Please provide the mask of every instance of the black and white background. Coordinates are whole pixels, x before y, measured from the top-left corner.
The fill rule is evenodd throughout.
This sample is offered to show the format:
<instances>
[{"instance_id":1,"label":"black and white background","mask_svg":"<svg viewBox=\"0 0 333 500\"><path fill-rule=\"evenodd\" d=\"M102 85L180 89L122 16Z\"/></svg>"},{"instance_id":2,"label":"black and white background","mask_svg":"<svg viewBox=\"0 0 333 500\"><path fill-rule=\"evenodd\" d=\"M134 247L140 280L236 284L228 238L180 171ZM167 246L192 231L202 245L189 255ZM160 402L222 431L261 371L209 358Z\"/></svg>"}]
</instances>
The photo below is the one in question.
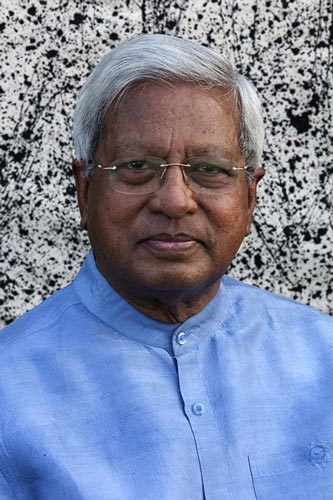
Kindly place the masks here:
<instances>
[{"instance_id":1,"label":"black and white background","mask_svg":"<svg viewBox=\"0 0 333 500\"><path fill-rule=\"evenodd\" d=\"M333 314L333 255L332 72L332 0L96 0L35 0L0 0L1 51L1 166L0 170L1 324L6 324L70 281L76 274L88 250L87 237L79 228L79 218L71 172L72 143L71 130L74 104L79 91L88 74L104 54L123 40L143 32L160 32L196 40L228 54L241 71L253 80L261 95L267 132L264 164L268 172L260 187L252 234L245 242L230 270L233 276L311 305Z\"/></svg>"}]
</instances>

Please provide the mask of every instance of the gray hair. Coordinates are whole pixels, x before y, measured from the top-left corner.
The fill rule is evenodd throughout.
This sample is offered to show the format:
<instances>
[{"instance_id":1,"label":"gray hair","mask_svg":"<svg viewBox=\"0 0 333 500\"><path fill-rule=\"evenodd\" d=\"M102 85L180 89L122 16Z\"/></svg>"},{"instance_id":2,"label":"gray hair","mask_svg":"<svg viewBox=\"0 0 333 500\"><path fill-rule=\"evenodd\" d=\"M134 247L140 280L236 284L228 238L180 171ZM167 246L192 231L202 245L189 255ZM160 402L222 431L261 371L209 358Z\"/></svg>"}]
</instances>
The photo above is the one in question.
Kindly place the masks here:
<instances>
[{"instance_id":1,"label":"gray hair","mask_svg":"<svg viewBox=\"0 0 333 500\"><path fill-rule=\"evenodd\" d=\"M223 55L198 43L167 35L155 34L139 36L124 42L104 56L88 78L79 96L75 110L73 134L76 158L85 164L85 175L89 176L94 170L94 154L103 130L105 114L111 106L114 110L122 99L126 97L128 91L141 82L155 82L170 85L181 83L188 83L208 89L219 88L229 91L234 97L240 112L240 124L239 145L248 167L257 168L261 164L264 133L260 101L253 84L245 77L237 73L232 63Z\"/></svg>"}]
</instances>

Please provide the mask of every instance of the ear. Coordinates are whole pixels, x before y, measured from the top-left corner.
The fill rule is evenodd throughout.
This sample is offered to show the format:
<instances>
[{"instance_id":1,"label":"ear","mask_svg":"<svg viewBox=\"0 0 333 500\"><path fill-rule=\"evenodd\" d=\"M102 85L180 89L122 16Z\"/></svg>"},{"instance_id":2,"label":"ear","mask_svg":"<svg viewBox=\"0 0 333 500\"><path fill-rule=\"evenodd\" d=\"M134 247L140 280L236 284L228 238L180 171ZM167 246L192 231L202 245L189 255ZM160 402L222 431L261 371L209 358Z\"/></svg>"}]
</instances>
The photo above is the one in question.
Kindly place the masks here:
<instances>
[{"instance_id":1,"label":"ear","mask_svg":"<svg viewBox=\"0 0 333 500\"><path fill-rule=\"evenodd\" d=\"M79 209L80 209L81 219L80 225L82 229L87 229L88 217L88 200L89 180L84 174L83 163L77 160L73 160L72 165L75 182L77 193Z\"/></svg>"},{"instance_id":2,"label":"ear","mask_svg":"<svg viewBox=\"0 0 333 500\"><path fill-rule=\"evenodd\" d=\"M252 217L255 205L256 200L256 196L257 186L259 182L265 174L264 168L260 167L251 172L251 180L249 181L248 192L248 215L246 227L246 231L245 235L248 236L251 232L251 227Z\"/></svg>"}]
</instances>

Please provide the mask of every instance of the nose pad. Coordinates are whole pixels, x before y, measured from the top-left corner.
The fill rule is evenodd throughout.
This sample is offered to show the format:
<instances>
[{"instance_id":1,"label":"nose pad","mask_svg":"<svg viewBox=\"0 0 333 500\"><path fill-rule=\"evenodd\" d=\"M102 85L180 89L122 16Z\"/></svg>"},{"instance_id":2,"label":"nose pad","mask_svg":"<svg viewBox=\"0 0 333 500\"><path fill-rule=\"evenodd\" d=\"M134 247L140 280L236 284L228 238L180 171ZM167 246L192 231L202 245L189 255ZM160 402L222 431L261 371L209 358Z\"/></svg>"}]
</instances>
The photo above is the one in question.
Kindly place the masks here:
<instances>
[{"instance_id":1,"label":"nose pad","mask_svg":"<svg viewBox=\"0 0 333 500\"><path fill-rule=\"evenodd\" d=\"M197 209L197 201L194 199L192 190L188 186L188 179L184 171L184 167L180 164L169 164L162 173L161 178L162 185L149 200L149 207L152 212L160 212L170 217L177 218L181 217L187 213L194 213ZM181 178L180 176L179 167L181 168ZM168 173L165 171L169 169Z\"/></svg>"},{"instance_id":2,"label":"nose pad","mask_svg":"<svg viewBox=\"0 0 333 500\"><path fill-rule=\"evenodd\" d=\"M161 178L162 184L164 184L166 178L166 174L167 170L171 167L178 167L181 169L183 180L185 185L189 188L189 184L190 180L185 171L186 165L174 163L170 164L165 165L162 173Z\"/></svg>"},{"instance_id":3,"label":"nose pad","mask_svg":"<svg viewBox=\"0 0 333 500\"><path fill-rule=\"evenodd\" d=\"M186 167L182 166L180 167L182 172L183 178L185 185L189 188L190 179L189 178L186 174L185 168Z\"/></svg>"}]
</instances>

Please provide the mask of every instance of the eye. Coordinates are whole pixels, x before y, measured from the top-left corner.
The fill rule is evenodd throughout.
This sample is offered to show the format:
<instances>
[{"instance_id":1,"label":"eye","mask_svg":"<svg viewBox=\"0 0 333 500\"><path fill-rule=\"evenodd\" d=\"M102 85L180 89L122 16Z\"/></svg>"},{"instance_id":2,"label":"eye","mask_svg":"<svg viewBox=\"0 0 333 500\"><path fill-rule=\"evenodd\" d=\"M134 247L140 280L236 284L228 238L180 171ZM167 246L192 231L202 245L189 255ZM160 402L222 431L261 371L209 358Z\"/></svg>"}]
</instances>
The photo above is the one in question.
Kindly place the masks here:
<instances>
[{"instance_id":1,"label":"eye","mask_svg":"<svg viewBox=\"0 0 333 500\"><path fill-rule=\"evenodd\" d=\"M216 174L225 173L225 169L222 168L214 164L208 163L203 163L198 165L197 164L196 170L199 172L207 174Z\"/></svg>"},{"instance_id":2,"label":"eye","mask_svg":"<svg viewBox=\"0 0 333 500\"><path fill-rule=\"evenodd\" d=\"M206 178L210 177L214 177L214 179L220 178L222 180L233 176L235 172L233 168L233 162L227 159L211 157L192 157L185 161L192 166L190 175L195 176L202 176Z\"/></svg>"},{"instance_id":3,"label":"eye","mask_svg":"<svg viewBox=\"0 0 333 500\"><path fill-rule=\"evenodd\" d=\"M141 171L150 168L150 165L144 160L133 160L122 164L121 167L126 168L130 170L137 171Z\"/></svg>"}]
</instances>

